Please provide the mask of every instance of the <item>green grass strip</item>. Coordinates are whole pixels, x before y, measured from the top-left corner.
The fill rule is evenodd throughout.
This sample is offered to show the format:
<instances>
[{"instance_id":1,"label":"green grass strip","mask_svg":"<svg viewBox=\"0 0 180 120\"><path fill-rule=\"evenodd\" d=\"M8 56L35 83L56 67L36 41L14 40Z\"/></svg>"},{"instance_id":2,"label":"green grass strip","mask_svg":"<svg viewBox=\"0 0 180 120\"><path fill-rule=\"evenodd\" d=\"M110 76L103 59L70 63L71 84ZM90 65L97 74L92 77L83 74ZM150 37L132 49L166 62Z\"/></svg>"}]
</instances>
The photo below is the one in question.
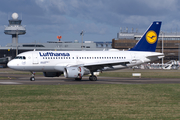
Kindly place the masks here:
<instances>
[{"instance_id":1,"label":"green grass strip","mask_svg":"<svg viewBox=\"0 0 180 120\"><path fill-rule=\"evenodd\" d=\"M143 119L149 120L160 119L167 120L171 119L172 120L180 119L180 84L154 84L132 85L96 85L40 85L2 85L0 88L0 119L24 119L28 120L37 119L47 120L58 119L65 120L69 119L76 120L93 119L98 120L102 119L105 120L118 119L116 120L122 119L129 120L134 119L145 120Z\"/></svg>"}]
</instances>

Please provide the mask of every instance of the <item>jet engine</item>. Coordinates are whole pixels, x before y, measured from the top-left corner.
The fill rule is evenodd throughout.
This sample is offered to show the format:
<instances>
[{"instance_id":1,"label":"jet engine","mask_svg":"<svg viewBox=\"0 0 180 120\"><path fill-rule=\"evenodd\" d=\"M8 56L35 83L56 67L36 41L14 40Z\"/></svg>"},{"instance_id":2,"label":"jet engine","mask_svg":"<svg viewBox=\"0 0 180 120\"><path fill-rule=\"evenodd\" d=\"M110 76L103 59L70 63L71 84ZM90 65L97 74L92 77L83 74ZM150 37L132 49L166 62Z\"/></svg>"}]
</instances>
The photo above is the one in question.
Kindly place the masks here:
<instances>
[{"instance_id":1,"label":"jet engine","mask_svg":"<svg viewBox=\"0 0 180 120\"><path fill-rule=\"evenodd\" d=\"M63 73L61 72L43 72L44 76L47 77L58 77Z\"/></svg>"},{"instance_id":2,"label":"jet engine","mask_svg":"<svg viewBox=\"0 0 180 120\"><path fill-rule=\"evenodd\" d=\"M67 78L82 78L82 77L85 73L85 69L82 67L67 67L65 68L64 69L64 76Z\"/></svg>"}]
</instances>

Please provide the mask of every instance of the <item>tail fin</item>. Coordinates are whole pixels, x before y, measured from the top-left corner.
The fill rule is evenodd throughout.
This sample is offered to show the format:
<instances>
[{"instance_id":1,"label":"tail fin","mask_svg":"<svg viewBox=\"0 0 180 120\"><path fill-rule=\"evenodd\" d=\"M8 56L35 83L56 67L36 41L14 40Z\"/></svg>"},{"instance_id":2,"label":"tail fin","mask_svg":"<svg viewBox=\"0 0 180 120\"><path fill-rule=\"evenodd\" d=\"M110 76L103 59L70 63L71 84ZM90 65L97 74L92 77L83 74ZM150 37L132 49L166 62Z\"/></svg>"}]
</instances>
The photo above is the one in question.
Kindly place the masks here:
<instances>
[{"instance_id":1,"label":"tail fin","mask_svg":"<svg viewBox=\"0 0 180 120\"><path fill-rule=\"evenodd\" d=\"M158 38L160 30L161 24L163 22L158 21L154 21L156 22L153 22L147 30L142 37L135 46L131 49L128 51L147 51L154 52L156 51L156 47L158 40Z\"/></svg>"}]
</instances>

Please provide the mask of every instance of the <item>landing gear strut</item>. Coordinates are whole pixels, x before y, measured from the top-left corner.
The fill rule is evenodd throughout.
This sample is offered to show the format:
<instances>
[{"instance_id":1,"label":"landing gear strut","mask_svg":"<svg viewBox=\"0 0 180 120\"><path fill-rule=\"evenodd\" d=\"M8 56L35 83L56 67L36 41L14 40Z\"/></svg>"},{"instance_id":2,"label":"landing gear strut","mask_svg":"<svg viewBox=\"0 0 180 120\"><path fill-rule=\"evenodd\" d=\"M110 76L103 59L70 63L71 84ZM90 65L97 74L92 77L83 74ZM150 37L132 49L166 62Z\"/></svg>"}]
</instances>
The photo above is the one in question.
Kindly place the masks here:
<instances>
[{"instance_id":1,"label":"landing gear strut","mask_svg":"<svg viewBox=\"0 0 180 120\"><path fill-rule=\"evenodd\" d=\"M30 81L35 81L35 73L33 72L31 72L32 76L30 79Z\"/></svg>"},{"instance_id":2,"label":"landing gear strut","mask_svg":"<svg viewBox=\"0 0 180 120\"><path fill-rule=\"evenodd\" d=\"M97 81L97 77L92 73L94 72L91 72L91 76L89 76L89 80L92 81Z\"/></svg>"}]
</instances>

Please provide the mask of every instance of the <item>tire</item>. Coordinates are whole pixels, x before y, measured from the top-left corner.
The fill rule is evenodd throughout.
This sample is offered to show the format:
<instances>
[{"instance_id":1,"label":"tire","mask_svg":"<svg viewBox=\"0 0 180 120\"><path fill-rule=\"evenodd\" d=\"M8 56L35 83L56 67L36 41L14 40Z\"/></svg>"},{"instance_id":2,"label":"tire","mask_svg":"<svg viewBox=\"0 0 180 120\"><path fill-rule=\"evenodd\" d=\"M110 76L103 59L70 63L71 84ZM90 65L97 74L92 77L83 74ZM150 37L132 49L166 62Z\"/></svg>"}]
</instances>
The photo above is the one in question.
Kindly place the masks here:
<instances>
[{"instance_id":1,"label":"tire","mask_svg":"<svg viewBox=\"0 0 180 120\"><path fill-rule=\"evenodd\" d=\"M92 76L93 75L89 76L89 80L92 81Z\"/></svg>"},{"instance_id":2,"label":"tire","mask_svg":"<svg viewBox=\"0 0 180 120\"><path fill-rule=\"evenodd\" d=\"M97 81L97 77L93 75L92 74L89 78L90 81Z\"/></svg>"},{"instance_id":3,"label":"tire","mask_svg":"<svg viewBox=\"0 0 180 120\"><path fill-rule=\"evenodd\" d=\"M92 76L92 81L97 81L97 77L96 76Z\"/></svg>"},{"instance_id":4,"label":"tire","mask_svg":"<svg viewBox=\"0 0 180 120\"><path fill-rule=\"evenodd\" d=\"M30 81L35 81L35 79L36 78L32 77L31 76Z\"/></svg>"}]
</instances>

